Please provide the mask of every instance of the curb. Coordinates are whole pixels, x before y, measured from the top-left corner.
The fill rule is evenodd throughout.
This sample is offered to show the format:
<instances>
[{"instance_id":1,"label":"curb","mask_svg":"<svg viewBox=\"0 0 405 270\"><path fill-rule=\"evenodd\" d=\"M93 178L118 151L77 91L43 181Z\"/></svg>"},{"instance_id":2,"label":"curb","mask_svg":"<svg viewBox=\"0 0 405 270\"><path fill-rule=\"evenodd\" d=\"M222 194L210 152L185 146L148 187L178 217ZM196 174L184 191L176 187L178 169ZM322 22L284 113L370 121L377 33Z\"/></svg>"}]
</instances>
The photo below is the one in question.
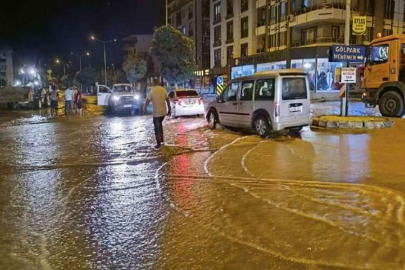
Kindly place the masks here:
<instances>
[{"instance_id":1,"label":"curb","mask_svg":"<svg viewBox=\"0 0 405 270\"><path fill-rule=\"evenodd\" d=\"M345 117L340 117L333 116L334 119L328 119L328 116L317 117L313 118L312 122L312 126L321 128L330 129L379 129L390 128L393 126L393 122L387 118L380 118L376 117L371 119L368 117L365 119L359 116L358 119L354 119L351 116L350 120L345 120ZM339 118L341 119L335 119Z\"/></svg>"}]
</instances>

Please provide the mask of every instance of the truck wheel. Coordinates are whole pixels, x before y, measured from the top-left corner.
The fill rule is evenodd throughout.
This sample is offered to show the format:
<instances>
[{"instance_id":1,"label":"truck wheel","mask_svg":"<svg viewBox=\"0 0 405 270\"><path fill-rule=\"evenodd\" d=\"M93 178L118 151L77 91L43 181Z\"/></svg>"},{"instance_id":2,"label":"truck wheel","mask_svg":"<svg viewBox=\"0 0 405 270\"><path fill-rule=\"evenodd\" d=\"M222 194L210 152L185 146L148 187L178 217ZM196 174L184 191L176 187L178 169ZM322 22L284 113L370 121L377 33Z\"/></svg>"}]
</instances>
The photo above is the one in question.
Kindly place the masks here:
<instances>
[{"instance_id":1,"label":"truck wheel","mask_svg":"<svg viewBox=\"0 0 405 270\"><path fill-rule=\"evenodd\" d=\"M390 91L382 95L379 104L379 109L382 115L388 117L402 117L404 114L404 101L398 92Z\"/></svg>"},{"instance_id":2,"label":"truck wheel","mask_svg":"<svg viewBox=\"0 0 405 270\"><path fill-rule=\"evenodd\" d=\"M256 132L259 136L263 138L267 138L270 134L271 130L271 126L266 116L259 116L255 119L254 123L254 127Z\"/></svg>"},{"instance_id":3,"label":"truck wheel","mask_svg":"<svg viewBox=\"0 0 405 270\"><path fill-rule=\"evenodd\" d=\"M11 110L16 110L17 108L17 104L12 102L8 102L10 103L7 103L7 106L8 110L13 111Z\"/></svg>"},{"instance_id":4,"label":"truck wheel","mask_svg":"<svg viewBox=\"0 0 405 270\"><path fill-rule=\"evenodd\" d=\"M34 108L37 109L41 109L42 108L42 104L41 99L38 99L34 100Z\"/></svg>"}]
</instances>

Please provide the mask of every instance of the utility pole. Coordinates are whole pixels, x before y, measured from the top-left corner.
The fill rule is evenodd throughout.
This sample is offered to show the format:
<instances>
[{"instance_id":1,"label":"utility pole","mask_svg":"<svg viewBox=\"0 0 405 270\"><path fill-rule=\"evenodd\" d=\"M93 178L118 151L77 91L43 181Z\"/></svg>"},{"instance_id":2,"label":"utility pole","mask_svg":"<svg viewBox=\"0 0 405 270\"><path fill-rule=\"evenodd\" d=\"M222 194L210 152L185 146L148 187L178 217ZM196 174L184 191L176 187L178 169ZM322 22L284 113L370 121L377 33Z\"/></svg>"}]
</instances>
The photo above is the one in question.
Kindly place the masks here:
<instances>
[{"instance_id":1,"label":"utility pole","mask_svg":"<svg viewBox=\"0 0 405 270\"><path fill-rule=\"evenodd\" d=\"M351 0L346 0L346 12L345 25L345 29L344 42L346 46L350 46L350 32L351 12ZM343 87L345 87L345 95L342 99L341 106L341 116L346 116L348 115L349 97L349 86L346 82ZM344 67L348 67L348 62L347 62L343 64Z\"/></svg>"},{"instance_id":2,"label":"utility pole","mask_svg":"<svg viewBox=\"0 0 405 270\"><path fill-rule=\"evenodd\" d=\"M103 41L98 39L93 36L91 36L91 39L96 41L102 43L104 47L104 58L105 74L105 84L107 87L107 72L106 55L106 44L114 42L116 42L116 39L107 41Z\"/></svg>"},{"instance_id":3,"label":"utility pole","mask_svg":"<svg viewBox=\"0 0 405 270\"><path fill-rule=\"evenodd\" d=\"M165 0L165 7L166 21L166 26L168 26L168 0Z\"/></svg>"}]
</instances>

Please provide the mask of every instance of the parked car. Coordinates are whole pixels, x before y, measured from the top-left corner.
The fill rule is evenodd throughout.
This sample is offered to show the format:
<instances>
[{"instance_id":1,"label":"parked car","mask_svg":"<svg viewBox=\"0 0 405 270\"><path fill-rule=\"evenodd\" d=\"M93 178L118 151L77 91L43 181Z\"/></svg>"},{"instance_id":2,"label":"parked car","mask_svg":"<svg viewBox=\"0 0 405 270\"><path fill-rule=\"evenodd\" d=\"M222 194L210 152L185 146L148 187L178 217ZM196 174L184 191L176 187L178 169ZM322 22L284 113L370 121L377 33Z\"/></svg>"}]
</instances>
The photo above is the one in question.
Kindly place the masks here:
<instances>
[{"instance_id":1,"label":"parked car","mask_svg":"<svg viewBox=\"0 0 405 270\"><path fill-rule=\"evenodd\" d=\"M130 84L114 84L111 90L108 86L98 85L97 89L97 93L98 105L107 107L106 109L108 114L114 114L118 112L129 112L132 114L141 114L143 105L145 100L140 92L135 90L135 88Z\"/></svg>"},{"instance_id":2,"label":"parked car","mask_svg":"<svg viewBox=\"0 0 405 270\"><path fill-rule=\"evenodd\" d=\"M204 105L203 101L199 94L195 90L189 89L174 89L169 95L170 102L172 110L172 117L184 116L201 115L205 115Z\"/></svg>"},{"instance_id":3,"label":"parked car","mask_svg":"<svg viewBox=\"0 0 405 270\"><path fill-rule=\"evenodd\" d=\"M216 101L211 102L207 108L206 118L211 129L215 128L218 123L225 126L255 130L257 134L264 138L268 136L272 131L278 131L287 129L298 132L305 126L310 125L310 93L308 79L305 73L301 70L287 69L283 70L260 72L248 77L242 77L232 80Z\"/></svg>"}]
</instances>

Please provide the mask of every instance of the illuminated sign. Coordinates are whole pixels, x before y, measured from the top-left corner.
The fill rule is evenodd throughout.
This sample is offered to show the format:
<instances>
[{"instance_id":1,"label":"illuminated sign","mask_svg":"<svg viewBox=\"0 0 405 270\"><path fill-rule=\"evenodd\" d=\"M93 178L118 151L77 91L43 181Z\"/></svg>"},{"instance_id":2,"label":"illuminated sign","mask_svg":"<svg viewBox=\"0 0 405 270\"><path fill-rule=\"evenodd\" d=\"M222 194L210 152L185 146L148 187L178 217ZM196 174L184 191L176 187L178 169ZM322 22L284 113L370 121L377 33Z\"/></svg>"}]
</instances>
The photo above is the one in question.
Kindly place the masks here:
<instances>
[{"instance_id":1,"label":"illuminated sign","mask_svg":"<svg viewBox=\"0 0 405 270\"><path fill-rule=\"evenodd\" d=\"M367 27L367 17L365 16L353 16L353 20L352 29L354 35L363 35L366 33Z\"/></svg>"},{"instance_id":2,"label":"illuminated sign","mask_svg":"<svg viewBox=\"0 0 405 270\"><path fill-rule=\"evenodd\" d=\"M366 56L366 47L362 46L353 46L337 45L333 45L330 57L330 61L333 62L353 62L360 63L365 62Z\"/></svg>"}]
</instances>

